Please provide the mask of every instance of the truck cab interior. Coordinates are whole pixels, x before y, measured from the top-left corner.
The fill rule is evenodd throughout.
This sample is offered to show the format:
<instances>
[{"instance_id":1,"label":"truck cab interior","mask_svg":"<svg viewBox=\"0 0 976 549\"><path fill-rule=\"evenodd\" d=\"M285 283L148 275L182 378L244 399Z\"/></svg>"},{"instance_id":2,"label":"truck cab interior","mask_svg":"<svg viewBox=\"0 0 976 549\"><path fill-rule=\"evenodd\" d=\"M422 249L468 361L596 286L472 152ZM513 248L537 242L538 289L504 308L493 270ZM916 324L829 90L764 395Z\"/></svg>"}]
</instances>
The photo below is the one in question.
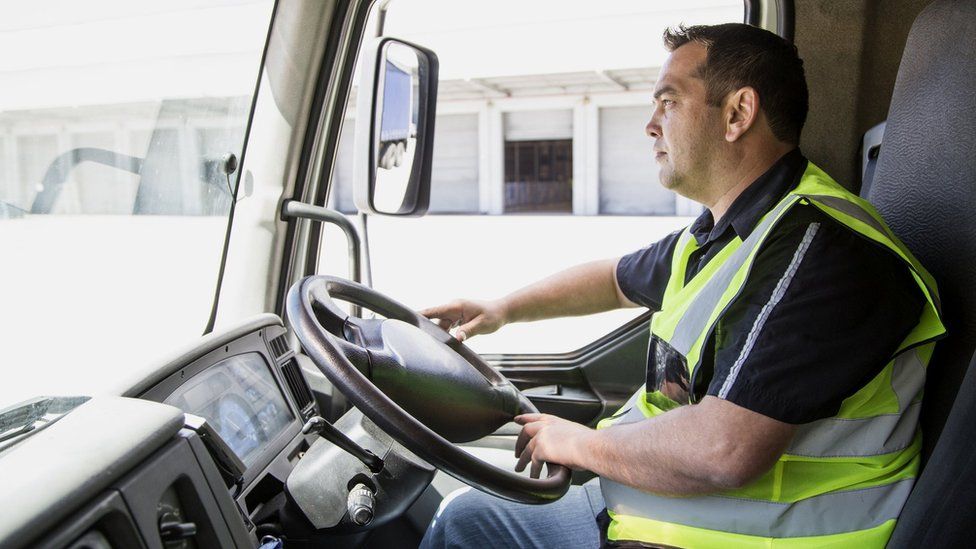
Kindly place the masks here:
<instances>
[{"instance_id":1,"label":"truck cab interior","mask_svg":"<svg viewBox=\"0 0 976 549\"><path fill-rule=\"evenodd\" d=\"M127 351L128 370L95 395L42 396L0 411L0 547L147 547L415 547L446 492L464 484L516 501L545 505L590 476L551 464L541 480L512 472L516 414L537 409L591 425L613 413L643 380L649 313L590 343L563 354L478 354L405 305L369 286L369 216L422 214L431 198L433 131L438 79L437 52L381 33L386 0L276 1L271 16L241 155L208 164L218 179L226 176L229 210L209 322L202 336L161 359ZM807 71L812 106L800 145L809 158L870 200L938 282L948 337L940 342L930 363L921 420L924 436L923 470L894 531L889 547L954 547L971 545L969 530L976 518L976 436L976 287L976 222L971 213L976 195L976 3L964 0L840 1L745 0L742 21L772 30L796 43ZM327 207L347 100L358 92L355 153L356 204L364 211L357 223ZM320 244L325 226L338 226L347 238L352 279L319 275ZM78 152L105 164L148 176L151 161ZM254 233L264 236L267 252L258 266L253 261ZM57 175L44 185L43 200L52 200ZM46 326L35 326L57 346L61 336ZM134 300L157 290L134 283ZM110 333L104 339L105 354L114 352ZM69 283L50 292L78 291ZM647 31L656 40L662 28Z\"/></svg>"}]
</instances>

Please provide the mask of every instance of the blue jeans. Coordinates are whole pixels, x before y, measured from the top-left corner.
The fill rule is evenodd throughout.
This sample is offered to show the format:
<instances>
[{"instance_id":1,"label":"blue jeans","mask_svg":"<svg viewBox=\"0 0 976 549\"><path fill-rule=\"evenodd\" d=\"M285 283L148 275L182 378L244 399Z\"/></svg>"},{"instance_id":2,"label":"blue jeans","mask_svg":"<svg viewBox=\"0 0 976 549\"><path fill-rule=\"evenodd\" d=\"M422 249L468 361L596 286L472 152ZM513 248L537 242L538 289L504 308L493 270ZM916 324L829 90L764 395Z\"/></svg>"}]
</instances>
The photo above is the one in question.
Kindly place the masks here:
<instances>
[{"instance_id":1,"label":"blue jeans","mask_svg":"<svg viewBox=\"0 0 976 549\"><path fill-rule=\"evenodd\" d=\"M443 500L420 545L421 549L462 548L510 548L599 547L601 534L595 518L606 507L597 480L578 486L571 486L567 494L557 501L546 505L532 505L509 502L470 488L463 488L451 493Z\"/></svg>"}]
</instances>

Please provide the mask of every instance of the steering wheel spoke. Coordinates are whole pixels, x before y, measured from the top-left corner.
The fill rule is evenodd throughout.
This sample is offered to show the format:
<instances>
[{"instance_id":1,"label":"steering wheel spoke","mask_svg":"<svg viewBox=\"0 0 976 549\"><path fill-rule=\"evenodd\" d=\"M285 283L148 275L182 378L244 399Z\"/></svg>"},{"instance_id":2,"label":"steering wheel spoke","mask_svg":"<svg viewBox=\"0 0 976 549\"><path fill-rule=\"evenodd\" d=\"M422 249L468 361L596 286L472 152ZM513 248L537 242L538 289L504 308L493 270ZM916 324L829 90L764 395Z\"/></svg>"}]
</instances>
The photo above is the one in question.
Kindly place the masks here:
<instances>
[{"instance_id":1,"label":"steering wheel spoke","mask_svg":"<svg viewBox=\"0 0 976 549\"><path fill-rule=\"evenodd\" d=\"M382 325L385 319L364 319L350 315L346 319L342 331L344 339L349 342L367 349L377 349L382 348Z\"/></svg>"}]
</instances>

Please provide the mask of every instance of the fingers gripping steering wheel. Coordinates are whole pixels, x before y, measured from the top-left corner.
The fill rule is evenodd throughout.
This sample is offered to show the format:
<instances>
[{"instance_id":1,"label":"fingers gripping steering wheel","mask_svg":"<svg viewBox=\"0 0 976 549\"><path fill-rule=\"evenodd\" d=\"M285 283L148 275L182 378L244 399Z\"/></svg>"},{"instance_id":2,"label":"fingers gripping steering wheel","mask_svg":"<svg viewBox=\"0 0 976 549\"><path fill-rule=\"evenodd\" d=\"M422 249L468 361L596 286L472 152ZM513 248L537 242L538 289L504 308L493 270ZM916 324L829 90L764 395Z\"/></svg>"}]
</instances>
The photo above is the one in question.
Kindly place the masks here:
<instances>
[{"instance_id":1,"label":"fingers gripping steering wheel","mask_svg":"<svg viewBox=\"0 0 976 549\"><path fill-rule=\"evenodd\" d=\"M341 393L367 417L406 448L448 474L487 493L522 503L548 503L565 495L571 480L570 471L562 465L547 464L548 478L535 480L494 466L479 459L452 443L475 440L493 432L519 414L538 412L535 406L506 378L482 360L480 356L425 317L371 288L338 277L313 276L302 279L288 291L286 313L308 356ZM337 297L383 315L385 319L363 319L347 315L333 300Z\"/></svg>"}]
</instances>

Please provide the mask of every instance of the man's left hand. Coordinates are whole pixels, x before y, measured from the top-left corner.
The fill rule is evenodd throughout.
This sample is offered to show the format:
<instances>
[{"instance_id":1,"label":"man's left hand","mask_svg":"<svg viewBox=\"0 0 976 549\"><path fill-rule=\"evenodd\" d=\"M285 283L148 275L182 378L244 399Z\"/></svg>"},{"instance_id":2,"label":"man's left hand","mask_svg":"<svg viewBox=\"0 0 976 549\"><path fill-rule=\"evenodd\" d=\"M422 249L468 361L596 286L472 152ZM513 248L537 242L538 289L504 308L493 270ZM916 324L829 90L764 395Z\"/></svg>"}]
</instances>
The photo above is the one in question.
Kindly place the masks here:
<instances>
[{"instance_id":1,"label":"man's left hand","mask_svg":"<svg viewBox=\"0 0 976 549\"><path fill-rule=\"evenodd\" d=\"M584 469L583 461L587 453L587 448L597 432L580 424L547 414L533 413L516 416L514 421L524 426L516 442L515 455L520 457L515 471L522 472L531 461L531 478L539 478L543 463L548 462L556 463L575 469Z\"/></svg>"}]
</instances>

